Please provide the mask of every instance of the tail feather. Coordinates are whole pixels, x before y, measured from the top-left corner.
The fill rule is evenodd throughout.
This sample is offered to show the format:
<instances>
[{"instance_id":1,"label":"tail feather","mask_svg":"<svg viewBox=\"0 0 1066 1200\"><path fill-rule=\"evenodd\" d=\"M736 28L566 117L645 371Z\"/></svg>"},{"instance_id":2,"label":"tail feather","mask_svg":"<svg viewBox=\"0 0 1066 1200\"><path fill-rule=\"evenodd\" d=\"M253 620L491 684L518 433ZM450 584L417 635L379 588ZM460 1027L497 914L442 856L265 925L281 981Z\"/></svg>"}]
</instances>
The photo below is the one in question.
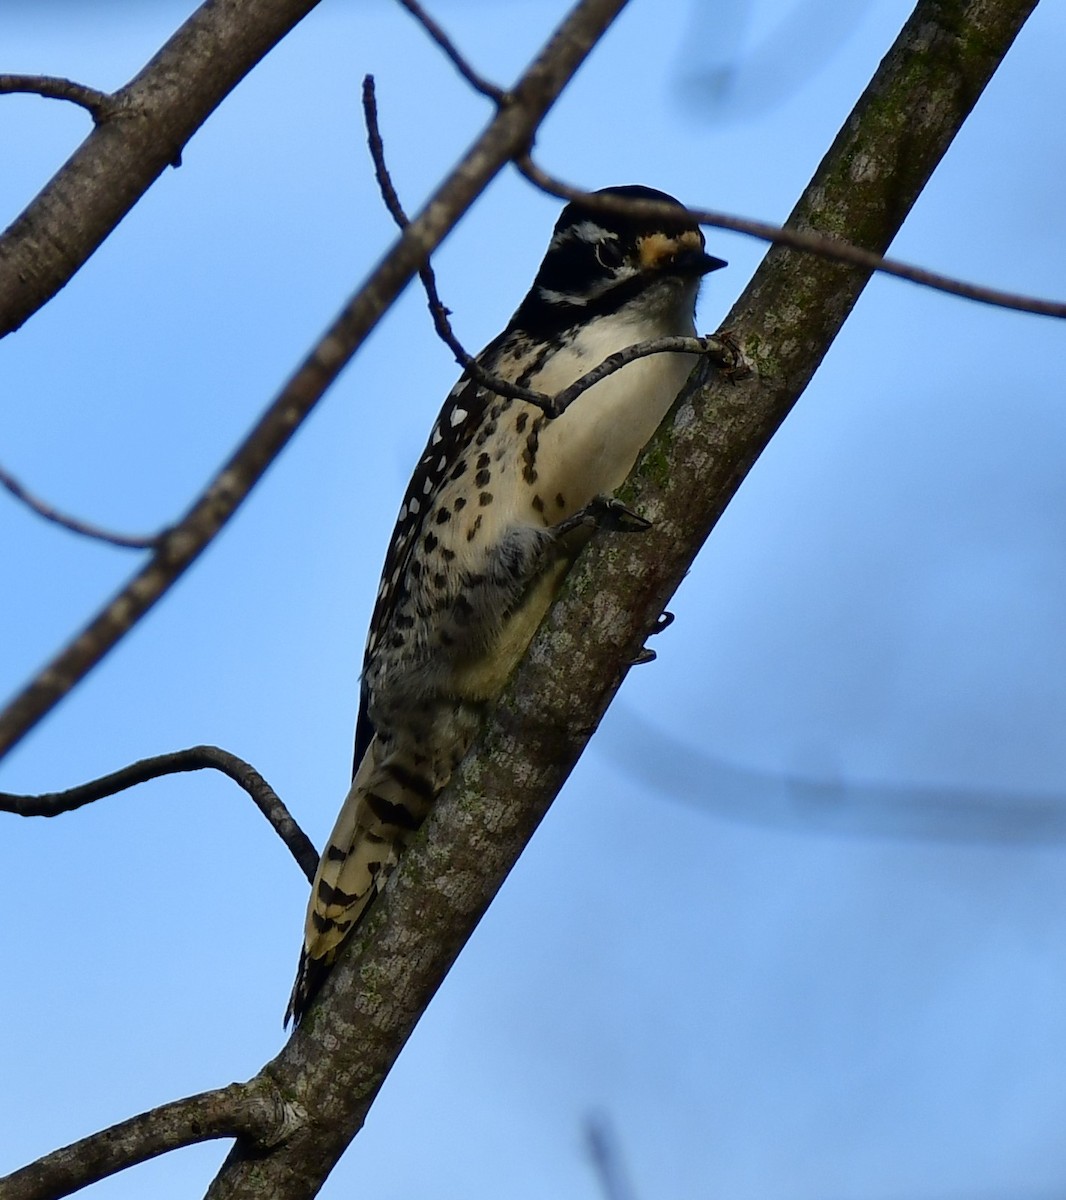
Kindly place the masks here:
<instances>
[{"instance_id":1,"label":"tail feather","mask_svg":"<svg viewBox=\"0 0 1066 1200\"><path fill-rule=\"evenodd\" d=\"M370 744L346 798L321 859L312 888L306 921L304 941L295 982L286 1012L285 1025L293 1018L298 1024L326 978L340 948L393 871L409 836L420 827L440 787L393 749L386 753L377 737Z\"/></svg>"}]
</instances>

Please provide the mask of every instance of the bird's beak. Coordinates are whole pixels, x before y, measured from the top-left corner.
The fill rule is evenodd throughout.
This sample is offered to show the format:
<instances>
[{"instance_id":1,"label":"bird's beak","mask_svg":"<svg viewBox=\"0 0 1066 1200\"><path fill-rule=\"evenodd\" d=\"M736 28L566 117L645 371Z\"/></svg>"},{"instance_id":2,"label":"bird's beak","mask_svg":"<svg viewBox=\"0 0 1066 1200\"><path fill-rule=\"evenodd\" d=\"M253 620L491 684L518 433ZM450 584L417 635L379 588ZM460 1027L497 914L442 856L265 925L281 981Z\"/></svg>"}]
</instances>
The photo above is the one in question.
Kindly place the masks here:
<instances>
[{"instance_id":1,"label":"bird's beak","mask_svg":"<svg viewBox=\"0 0 1066 1200\"><path fill-rule=\"evenodd\" d=\"M674 238L661 233L654 233L638 240L638 249L642 267L646 270L661 270L672 274L698 277L726 266L726 262L705 252L702 238L698 231L692 230Z\"/></svg>"},{"instance_id":2,"label":"bird's beak","mask_svg":"<svg viewBox=\"0 0 1066 1200\"><path fill-rule=\"evenodd\" d=\"M693 270L701 276L725 267L729 264L726 261L714 256L702 252L694 256Z\"/></svg>"},{"instance_id":3,"label":"bird's beak","mask_svg":"<svg viewBox=\"0 0 1066 1200\"><path fill-rule=\"evenodd\" d=\"M727 266L724 260L708 254L703 249L683 248L669 262L662 265L671 273L682 276L699 277Z\"/></svg>"}]
</instances>

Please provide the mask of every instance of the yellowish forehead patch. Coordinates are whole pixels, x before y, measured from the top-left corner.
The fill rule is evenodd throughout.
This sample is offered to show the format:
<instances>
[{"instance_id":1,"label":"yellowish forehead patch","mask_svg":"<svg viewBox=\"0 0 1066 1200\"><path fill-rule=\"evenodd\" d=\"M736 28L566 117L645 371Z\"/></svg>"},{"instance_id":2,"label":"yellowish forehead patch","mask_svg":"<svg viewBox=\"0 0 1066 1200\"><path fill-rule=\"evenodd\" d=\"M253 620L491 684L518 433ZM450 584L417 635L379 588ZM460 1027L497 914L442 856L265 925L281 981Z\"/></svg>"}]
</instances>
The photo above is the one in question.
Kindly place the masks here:
<instances>
[{"instance_id":1,"label":"yellowish forehead patch","mask_svg":"<svg viewBox=\"0 0 1066 1200\"><path fill-rule=\"evenodd\" d=\"M702 234L699 230L688 230L675 237L658 232L647 235L638 239L638 251L640 264L643 269L652 269L674 257L680 252L686 250L694 250L699 251L703 249L704 241Z\"/></svg>"}]
</instances>

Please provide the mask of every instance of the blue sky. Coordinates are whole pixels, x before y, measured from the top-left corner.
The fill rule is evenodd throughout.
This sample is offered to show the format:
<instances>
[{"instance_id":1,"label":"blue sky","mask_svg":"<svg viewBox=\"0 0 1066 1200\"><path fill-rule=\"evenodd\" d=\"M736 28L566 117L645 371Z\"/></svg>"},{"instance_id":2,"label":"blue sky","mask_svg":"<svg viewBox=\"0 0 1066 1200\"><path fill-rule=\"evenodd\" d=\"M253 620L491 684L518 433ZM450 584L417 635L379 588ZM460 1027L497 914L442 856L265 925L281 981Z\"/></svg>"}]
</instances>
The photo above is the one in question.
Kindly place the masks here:
<instances>
[{"instance_id":1,"label":"blue sky","mask_svg":"<svg viewBox=\"0 0 1066 1200\"><path fill-rule=\"evenodd\" d=\"M1066 935L1066 533L1061 327L880 280L872 284L799 405L754 469L679 592L656 664L632 674L592 746L424 1018L324 1197L598 1196L580 1137L589 1110L610 1114L640 1199L931 1200L1059 1196L1066 1185ZM384 0L324 4L235 92L64 293L0 347L0 463L59 506L121 529L149 532L180 513L392 239L363 144L358 83L374 71L390 166L409 210L426 196L488 115L404 14ZM278 841L234 785L203 774L160 781L52 822L7 822L0 843L0 938L11 980L0 1001L0 1170L164 1100L248 1076L278 1049L307 887ZM2 765L0 788L56 790L163 750L212 741L254 762L321 845L346 787L362 643L385 547L408 473L456 370L411 288L216 545L119 650ZM588 186L644 182L701 205L782 220L908 13L904 1L635 0L550 115L536 146L545 166ZM936 269L1035 294L1066 295L1064 79L1066 16L1051 3L1038 9L906 224L892 252ZM1 495L0 684L12 691L126 579L137 558L53 530ZM175 2L9 0L0 11L0 70L49 72L112 88L134 73L192 8ZM528 287L559 206L508 173L483 197L437 256L441 292L469 349L496 334ZM12 218L88 131L84 113L35 98L0 97L2 219ZM442 0L434 10L481 69L509 82L565 10L562 2ZM185 1197L201 1193L224 1151L208 1144L99 1184L96 1197ZM707 282L698 323L713 329L763 254L759 244L709 230L709 247L731 263Z\"/></svg>"}]
</instances>

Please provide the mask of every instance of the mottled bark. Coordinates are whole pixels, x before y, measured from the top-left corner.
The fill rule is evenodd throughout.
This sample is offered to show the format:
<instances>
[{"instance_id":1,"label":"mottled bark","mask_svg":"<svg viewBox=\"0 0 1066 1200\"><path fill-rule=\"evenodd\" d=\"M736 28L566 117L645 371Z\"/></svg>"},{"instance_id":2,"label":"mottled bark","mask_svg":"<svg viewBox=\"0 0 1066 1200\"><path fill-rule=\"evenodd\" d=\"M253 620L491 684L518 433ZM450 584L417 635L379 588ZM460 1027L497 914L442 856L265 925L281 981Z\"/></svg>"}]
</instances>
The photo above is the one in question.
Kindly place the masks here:
<instances>
[{"instance_id":1,"label":"mottled bark","mask_svg":"<svg viewBox=\"0 0 1066 1200\"><path fill-rule=\"evenodd\" d=\"M234 1084L166 1104L61 1148L0 1180L1 1200L57 1200L117 1172L170 1151L206 1140L236 1136L265 1151L285 1139L303 1119L303 1113L286 1103L268 1081L260 1079L248 1084Z\"/></svg>"}]
</instances>

